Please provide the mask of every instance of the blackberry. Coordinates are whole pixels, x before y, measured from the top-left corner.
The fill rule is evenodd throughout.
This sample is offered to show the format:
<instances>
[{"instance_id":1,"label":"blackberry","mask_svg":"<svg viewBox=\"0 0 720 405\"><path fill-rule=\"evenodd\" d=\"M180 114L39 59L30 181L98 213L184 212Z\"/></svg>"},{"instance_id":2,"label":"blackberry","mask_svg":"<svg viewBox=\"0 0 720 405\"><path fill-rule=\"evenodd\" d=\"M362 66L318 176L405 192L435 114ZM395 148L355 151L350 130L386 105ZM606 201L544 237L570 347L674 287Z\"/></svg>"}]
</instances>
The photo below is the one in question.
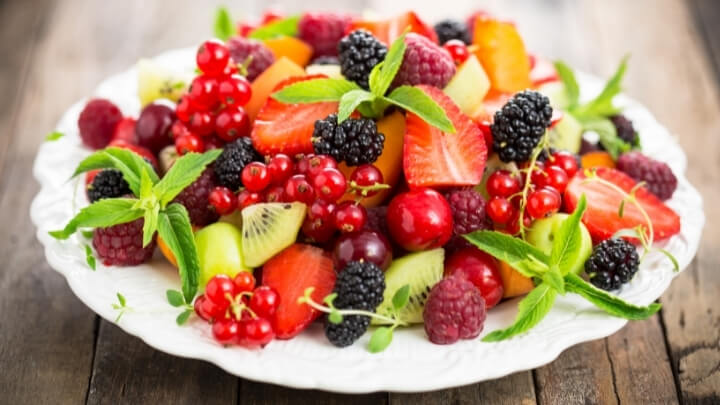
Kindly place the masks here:
<instances>
[{"instance_id":1,"label":"blackberry","mask_svg":"<svg viewBox=\"0 0 720 405\"><path fill-rule=\"evenodd\" d=\"M462 41L466 44L470 45L470 36L466 24L456 20L448 19L439 22L433 27L438 37L440 45L444 44L450 40L456 39Z\"/></svg>"},{"instance_id":2,"label":"blackberry","mask_svg":"<svg viewBox=\"0 0 720 405\"><path fill-rule=\"evenodd\" d=\"M638 182L644 181L647 189L661 200L667 200L672 196L677 186L677 179L672 170L666 163L658 161L646 156L639 152L633 151L622 154L617 160L616 165L617 169L625 173Z\"/></svg>"},{"instance_id":3,"label":"blackberry","mask_svg":"<svg viewBox=\"0 0 720 405\"><path fill-rule=\"evenodd\" d=\"M253 161L262 161L262 157L259 154L253 147L250 138L246 137L242 137L226 145L220 156L215 160L214 169L219 184L234 191L238 190L242 185L241 178L241 173L245 165Z\"/></svg>"},{"instance_id":4,"label":"blackberry","mask_svg":"<svg viewBox=\"0 0 720 405\"><path fill-rule=\"evenodd\" d=\"M347 79L354 81L364 89L369 89L368 81L370 73L375 66L384 60L388 50L386 46L366 30L356 30L341 39L338 45L338 50L341 72Z\"/></svg>"},{"instance_id":5,"label":"blackberry","mask_svg":"<svg viewBox=\"0 0 720 405\"><path fill-rule=\"evenodd\" d=\"M635 247L630 243L622 239L616 238L612 238L604 241L595 247L592 254L585 264L585 272L588 274L590 282L598 288L609 291L617 289L623 284L631 280L638 270L639 266L639 257Z\"/></svg>"},{"instance_id":6,"label":"blackberry","mask_svg":"<svg viewBox=\"0 0 720 405\"><path fill-rule=\"evenodd\" d=\"M378 266L369 262L355 261L349 263L338 275L333 292L337 294L333 304L338 309L352 309L373 312L382 301L385 288L385 281L384 274ZM362 315L345 315L340 323L336 324L326 320L325 327L325 335L331 343L338 347L345 347L352 344L366 332L370 322L370 317Z\"/></svg>"},{"instance_id":7,"label":"blackberry","mask_svg":"<svg viewBox=\"0 0 720 405\"><path fill-rule=\"evenodd\" d=\"M111 169L101 171L96 175L91 183L87 187L87 194L91 203L104 199L121 197L125 195L132 194L128 184L120 171Z\"/></svg>"},{"instance_id":8,"label":"blackberry","mask_svg":"<svg viewBox=\"0 0 720 405\"><path fill-rule=\"evenodd\" d=\"M523 162L528 160L550 124L553 110L547 97L538 92L528 90L515 94L495 115L491 129L493 137L493 148L503 162Z\"/></svg>"},{"instance_id":9,"label":"blackberry","mask_svg":"<svg viewBox=\"0 0 720 405\"><path fill-rule=\"evenodd\" d=\"M377 125L372 119L362 118L358 119L350 118L338 125L337 114L331 114L326 119L316 121L312 139L315 153L332 156L338 163L345 161L348 166L356 166L375 162L383 151L385 136L377 131Z\"/></svg>"},{"instance_id":10,"label":"blackberry","mask_svg":"<svg viewBox=\"0 0 720 405\"><path fill-rule=\"evenodd\" d=\"M639 143L639 138L637 133L634 128L633 123L623 115L615 115L610 118L617 131L618 137L628 144L632 146L637 146Z\"/></svg>"},{"instance_id":11,"label":"blackberry","mask_svg":"<svg viewBox=\"0 0 720 405\"><path fill-rule=\"evenodd\" d=\"M479 230L492 229L492 224L486 214L485 208L486 202L481 194L474 190L469 189L458 189L448 192L445 196L451 208L453 216L453 235L445 247L448 253L454 252L463 248L470 247L470 243L461 236Z\"/></svg>"}]
</instances>

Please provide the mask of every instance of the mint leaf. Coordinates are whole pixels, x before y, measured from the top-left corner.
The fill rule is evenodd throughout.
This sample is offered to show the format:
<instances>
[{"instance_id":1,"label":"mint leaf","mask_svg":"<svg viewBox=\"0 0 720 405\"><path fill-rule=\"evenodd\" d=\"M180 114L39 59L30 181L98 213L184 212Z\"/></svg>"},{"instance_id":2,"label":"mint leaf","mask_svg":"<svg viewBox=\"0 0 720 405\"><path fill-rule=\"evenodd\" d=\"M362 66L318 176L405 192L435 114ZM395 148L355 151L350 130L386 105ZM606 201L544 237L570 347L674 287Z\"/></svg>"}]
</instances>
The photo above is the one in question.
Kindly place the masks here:
<instances>
[{"instance_id":1,"label":"mint leaf","mask_svg":"<svg viewBox=\"0 0 720 405\"><path fill-rule=\"evenodd\" d=\"M157 183L159 179L153 168L150 164L137 154L129 150L115 147L112 147L96 152L84 159L78 166L72 176L75 177L80 174L91 170L100 169L117 169L123 174L123 178L127 181L134 195L139 196L140 192L140 177L143 169L147 171L153 183Z\"/></svg>"},{"instance_id":2,"label":"mint leaf","mask_svg":"<svg viewBox=\"0 0 720 405\"><path fill-rule=\"evenodd\" d=\"M248 36L248 38L260 40L270 39L283 36L296 36L298 32L298 24L300 17L298 16L292 16L286 18L271 22L252 31Z\"/></svg>"},{"instance_id":3,"label":"mint leaf","mask_svg":"<svg viewBox=\"0 0 720 405\"><path fill-rule=\"evenodd\" d=\"M399 310L405 307L409 300L410 289L410 285L406 284L396 291L392 298L392 305L395 310Z\"/></svg>"},{"instance_id":4,"label":"mint leaf","mask_svg":"<svg viewBox=\"0 0 720 405\"><path fill-rule=\"evenodd\" d=\"M568 267L573 264L570 262L576 258L572 256L577 253L582 242L582 238L580 224L581 219L586 208L586 199L584 193L572 214L562 222L555 236L550 256L549 266L555 266L559 268L562 274L566 274L570 270Z\"/></svg>"},{"instance_id":5,"label":"mint leaf","mask_svg":"<svg viewBox=\"0 0 720 405\"><path fill-rule=\"evenodd\" d=\"M158 221L160 210L160 205L156 203L151 209L146 209L144 214L143 235L143 248L148 246L152 241L158 226Z\"/></svg>"},{"instance_id":6,"label":"mint leaf","mask_svg":"<svg viewBox=\"0 0 720 405\"><path fill-rule=\"evenodd\" d=\"M389 327L379 327L374 331L372 335L368 346L368 350L372 353L376 353L380 352L384 350L389 346L392 341L393 335L393 329Z\"/></svg>"},{"instance_id":7,"label":"mint leaf","mask_svg":"<svg viewBox=\"0 0 720 405\"><path fill-rule=\"evenodd\" d=\"M542 274L542 279L544 283L548 285L554 289L559 293L563 295L565 294L565 289L564 280L559 268L559 267L553 265L550 269Z\"/></svg>"},{"instance_id":8,"label":"mint leaf","mask_svg":"<svg viewBox=\"0 0 720 405\"><path fill-rule=\"evenodd\" d=\"M569 102L568 109L576 107L579 101L580 91L575 75L572 69L562 61L555 61L554 63L555 69L564 87L565 92Z\"/></svg>"},{"instance_id":9,"label":"mint leaf","mask_svg":"<svg viewBox=\"0 0 720 405\"><path fill-rule=\"evenodd\" d=\"M592 131L598 134L600 143L615 160L617 159L619 155L630 150L632 146L623 141L617 134L617 130L613 123L607 118L591 118L581 121L584 130L588 131Z\"/></svg>"},{"instance_id":10,"label":"mint leaf","mask_svg":"<svg viewBox=\"0 0 720 405\"><path fill-rule=\"evenodd\" d=\"M338 123L341 123L350 117L353 111L355 111L359 105L365 102L372 101L375 97L373 94L361 89L352 90L344 94L340 100L338 115Z\"/></svg>"},{"instance_id":11,"label":"mint leaf","mask_svg":"<svg viewBox=\"0 0 720 405\"><path fill-rule=\"evenodd\" d=\"M548 285L543 283L538 286L534 289L519 303L517 316L513 324L506 329L493 331L482 339L485 342L497 342L522 333L527 331L539 323L547 314L551 309L557 295L556 291Z\"/></svg>"},{"instance_id":12,"label":"mint leaf","mask_svg":"<svg viewBox=\"0 0 720 405\"><path fill-rule=\"evenodd\" d=\"M565 276L566 285L567 291L580 295L607 313L611 315L631 320L640 320L647 319L661 309L661 304L654 303L646 307L635 305L627 302L616 296L595 287L575 274L571 273Z\"/></svg>"},{"instance_id":13,"label":"mint leaf","mask_svg":"<svg viewBox=\"0 0 720 405\"><path fill-rule=\"evenodd\" d=\"M327 101L340 101L344 94L354 90L360 90L359 86L353 82L344 79L318 78L319 79L306 80L289 85L272 94L272 98L286 104L307 103L311 103Z\"/></svg>"},{"instance_id":14,"label":"mint leaf","mask_svg":"<svg viewBox=\"0 0 720 405\"><path fill-rule=\"evenodd\" d=\"M179 314L176 318L176 324L180 326L186 323L190 316L193 312L194 311L190 309L186 309L186 310Z\"/></svg>"},{"instance_id":15,"label":"mint leaf","mask_svg":"<svg viewBox=\"0 0 720 405\"><path fill-rule=\"evenodd\" d=\"M342 314L337 310L336 309L332 309L330 313L328 315L328 319L331 323L335 324L339 324L342 322L343 318Z\"/></svg>"},{"instance_id":16,"label":"mint leaf","mask_svg":"<svg viewBox=\"0 0 720 405\"><path fill-rule=\"evenodd\" d=\"M90 268L94 271L96 270L96 260L93 254L93 252L89 245L85 245L86 262Z\"/></svg>"},{"instance_id":17,"label":"mint leaf","mask_svg":"<svg viewBox=\"0 0 720 405\"><path fill-rule=\"evenodd\" d=\"M140 178L140 187L139 198L142 199L150 198L152 194L152 191L154 184L150 178L147 170L142 170Z\"/></svg>"},{"instance_id":18,"label":"mint leaf","mask_svg":"<svg viewBox=\"0 0 720 405\"><path fill-rule=\"evenodd\" d=\"M131 199L115 198L117 199L110 199L100 200L91 205L84 208L61 230L53 231L48 233L55 238L63 240L68 238L77 231L78 228L88 228L107 227L119 224L130 222L144 216L144 210L132 208L137 200Z\"/></svg>"},{"instance_id":19,"label":"mint leaf","mask_svg":"<svg viewBox=\"0 0 720 405\"><path fill-rule=\"evenodd\" d=\"M455 133L455 128L443 109L429 96L417 87L405 86L400 86L394 90L384 99L395 105L415 114L430 125L449 133Z\"/></svg>"},{"instance_id":20,"label":"mint leaf","mask_svg":"<svg viewBox=\"0 0 720 405\"><path fill-rule=\"evenodd\" d=\"M87 230L89 231L83 231L81 232L84 238L85 237L87 239L92 239L94 235L94 232L91 230Z\"/></svg>"},{"instance_id":21,"label":"mint leaf","mask_svg":"<svg viewBox=\"0 0 720 405\"><path fill-rule=\"evenodd\" d=\"M222 149L214 149L201 154L193 153L189 153L177 159L170 169L165 175L154 187L153 191L158 197L163 207L173 200L179 193L192 183L200 176L207 166L211 163L222 153Z\"/></svg>"},{"instance_id":22,"label":"mint leaf","mask_svg":"<svg viewBox=\"0 0 720 405\"><path fill-rule=\"evenodd\" d=\"M221 6L217 8L214 21L213 30L214 36L222 41L226 41L234 35L235 35L235 29L233 21L229 11L226 7Z\"/></svg>"},{"instance_id":23,"label":"mint leaf","mask_svg":"<svg viewBox=\"0 0 720 405\"><path fill-rule=\"evenodd\" d=\"M55 141L60 139L65 136L65 134L61 132L57 131L53 131L45 137L45 141Z\"/></svg>"},{"instance_id":24,"label":"mint leaf","mask_svg":"<svg viewBox=\"0 0 720 405\"><path fill-rule=\"evenodd\" d=\"M549 262L549 257L537 248L522 240L499 232L491 231L477 231L463 236L471 243L476 246L481 250L506 263L526 277L542 277L537 268L536 261L546 264ZM531 257L535 257L535 261L532 260Z\"/></svg>"},{"instance_id":25,"label":"mint leaf","mask_svg":"<svg viewBox=\"0 0 720 405\"><path fill-rule=\"evenodd\" d=\"M184 206L177 203L173 203L160 213L158 223L158 232L175 256L177 261L180 276L182 284L182 291L186 302L192 302L198 288L200 268L193 232L190 223L187 211Z\"/></svg>"},{"instance_id":26,"label":"mint leaf","mask_svg":"<svg viewBox=\"0 0 720 405\"><path fill-rule=\"evenodd\" d=\"M121 293L117 292L116 295L120 304L121 309L122 308L126 307L126 300L124 296Z\"/></svg>"},{"instance_id":27,"label":"mint leaf","mask_svg":"<svg viewBox=\"0 0 720 405\"><path fill-rule=\"evenodd\" d=\"M613 105L613 98L622 91L621 83L627 67L627 63L629 56L625 56L622 60L614 75L609 79L601 93L589 102L573 110L571 113L582 121L583 118L602 117L608 117L616 114L621 110Z\"/></svg>"},{"instance_id":28,"label":"mint leaf","mask_svg":"<svg viewBox=\"0 0 720 405\"><path fill-rule=\"evenodd\" d=\"M181 292L174 290L167 290L166 292L166 296L168 303L174 307L180 307L186 304L183 296Z\"/></svg>"},{"instance_id":29,"label":"mint leaf","mask_svg":"<svg viewBox=\"0 0 720 405\"><path fill-rule=\"evenodd\" d=\"M374 68L371 74L369 82L371 92L378 97L384 96L394 79L402 63L406 48L405 39L407 33L402 33L392 44L389 49L383 62ZM374 72L376 67L378 72Z\"/></svg>"}]
</instances>

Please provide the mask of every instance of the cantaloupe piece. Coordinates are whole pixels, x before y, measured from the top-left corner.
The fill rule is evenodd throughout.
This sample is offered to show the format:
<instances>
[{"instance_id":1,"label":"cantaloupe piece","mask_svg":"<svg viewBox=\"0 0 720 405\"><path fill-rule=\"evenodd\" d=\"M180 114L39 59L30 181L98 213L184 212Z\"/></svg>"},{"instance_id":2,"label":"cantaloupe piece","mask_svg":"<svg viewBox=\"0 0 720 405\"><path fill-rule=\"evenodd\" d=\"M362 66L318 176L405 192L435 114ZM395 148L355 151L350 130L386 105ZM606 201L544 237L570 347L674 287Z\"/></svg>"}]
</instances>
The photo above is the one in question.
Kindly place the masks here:
<instances>
[{"instance_id":1,"label":"cantaloupe piece","mask_svg":"<svg viewBox=\"0 0 720 405\"><path fill-rule=\"evenodd\" d=\"M478 16L475 21L473 42L474 46L470 49L479 59L490 79L492 88L497 91L513 93L531 87L530 74L530 61L524 44L514 24L493 19L487 16Z\"/></svg>"},{"instance_id":2,"label":"cantaloupe piece","mask_svg":"<svg viewBox=\"0 0 720 405\"><path fill-rule=\"evenodd\" d=\"M597 167L615 168L615 162L612 157L608 152L602 151L593 151L582 155L581 158L582 167L585 168L599 168Z\"/></svg>"},{"instance_id":3,"label":"cantaloupe piece","mask_svg":"<svg viewBox=\"0 0 720 405\"><path fill-rule=\"evenodd\" d=\"M305 70L300 66L286 57L281 57L269 67L252 82L252 96L245 108L246 111L253 121L260 110L265 104L273 90L281 81L290 77L305 76Z\"/></svg>"},{"instance_id":4,"label":"cantaloupe piece","mask_svg":"<svg viewBox=\"0 0 720 405\"><path fill-rule=\"evenodd\" d=\"M298 65L304 67L310 62L313 52L313 48L303 41L297 38L288 36L281 37L264 40L264 43L271 51L274 55L276 60L286 57Z\"/></svg>"},{"instance_id":5,"label":"cantaloupe piece","mask_svg":"<svg viewBox=\"0 0 720 405\"><path fill-rule=\"evenodd\" d=\"M500 266L499 267L501 278L503 282L504 291L503 298L509 298L526 294L532 290L535 286L531 279L522 275L505 262L500 261Z\"/></svg>"}]
</instances>

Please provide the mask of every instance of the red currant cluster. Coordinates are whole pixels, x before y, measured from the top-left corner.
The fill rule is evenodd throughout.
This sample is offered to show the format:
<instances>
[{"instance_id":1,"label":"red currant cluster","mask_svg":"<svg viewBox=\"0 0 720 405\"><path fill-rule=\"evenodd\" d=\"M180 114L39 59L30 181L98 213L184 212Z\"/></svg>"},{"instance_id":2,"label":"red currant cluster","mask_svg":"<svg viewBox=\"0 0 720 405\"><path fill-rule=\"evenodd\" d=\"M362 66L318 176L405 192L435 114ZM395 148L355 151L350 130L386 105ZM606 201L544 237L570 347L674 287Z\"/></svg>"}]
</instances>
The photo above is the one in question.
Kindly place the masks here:
<instances>
[{"instance_id":1,"label":"red currant cluster","mask_svg":"<svg viewBox=\"0 0 720 405\"><path fill-rule=\"evenodd\" d=\"M251 273L242 271L232 279L226 275L215 275L206 285L205 294L198 297L193 306L198 316L212 324L212 332L215 339L225 345L236 344L249 348L262 347L271 341L275 336L272 324L272 320L279 304L279 295L273 288L266 286L255 287L255 279Z\"/></svg>"},{"instance_id":2,"label":"red currant cluster","mask_svg":"<svg viewBox=\"0 0 720 405\"><path fill-rule=\"evenodd\" d=\"M519 173L515 173L505 170L498 170L489 176L486 185L487 192L490 196L486 209L487 214L498 229L504 230L513 235L520 232L520 222L521 208L524 208L523 219L523 226L529 227L533 220L546 217L559 211L562 204L562 196L571 178L578 170L578 165L575 156L567 152L559 151L554 153L544 162L535 162L532 168L521 169ZM529 170L531 170L529 187L525 188L523 184Z\"/></svg>"},{"instance_id":3,"label":"red currant cluster","mask_svg":"<svg viewBox=\"0 0 720 405\"><path fill-rule=\"evenodd\" d=\"M172 126L172 133L178 154L182 155L189 152L202 152L208 149L218 148L240 137L248 136L251 128L249 117L244 108L251 97L251 87L247 79L239 74L236 62L232 60L227 46L219 40L210 40L203 43L199 48L196 55L196 63L202 73L193 80L186 95L180 100L176 107L176 115L178 119Z\"/></svg>"}]
</instances>

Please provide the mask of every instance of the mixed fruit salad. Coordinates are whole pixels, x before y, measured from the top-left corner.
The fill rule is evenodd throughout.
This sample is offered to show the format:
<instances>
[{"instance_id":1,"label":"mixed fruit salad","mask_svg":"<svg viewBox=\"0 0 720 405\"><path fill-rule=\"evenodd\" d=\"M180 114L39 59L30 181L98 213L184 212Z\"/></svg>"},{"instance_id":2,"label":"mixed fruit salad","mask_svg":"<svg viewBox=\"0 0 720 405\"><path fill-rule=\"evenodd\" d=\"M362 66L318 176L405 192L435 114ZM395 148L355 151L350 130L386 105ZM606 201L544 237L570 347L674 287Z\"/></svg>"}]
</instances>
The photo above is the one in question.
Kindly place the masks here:
<instances>
[{"instance_id":1,"label":"mixed fruit salad","mask_svg":"<svg viewBox=\"0 0 720 405\"><path fill-rule=\"evenodd\" d=\"M124 115L109 99L88 100L78 120L80 139L93 152L79 164L74 176L84 175L88 202L63 229L50 234L64 240L79 231L93 242L85 247L93 270L96 258L108 267L134 266L149 261L157 247L178 270L181 289L166 291L169 304L180 309L178 325L195 316L205 321L218 343L260 349L275 339L293 339L315 321L322 322L330 345L348 347L371 329L368 349L375 353L389 346L394 329L422 324L431 343L448 344L480 336L487 312L505 299L522 296L514 324L483 336L483 342L499 341L525 332L543 320L559 294L577 293L610 315L641 320L655 313L661 305L637 306L624 301L613 293L631 280L654 243L679 233L681 219L662 201L671 198L678 182L669 166L643 154L639 136L613 99L620 91L626 60L596 97L582 101L574 71L560 61L553 63L527 52L514 23L477 11L464 21L446 20L430 27L412 11L384 20L369 20L343 13L309 12L293 17L268 12L259 23L234 22L223 8L217 13L214 38L201 43L196 54L197 69L183 77L145 59L138 64L139 97L143 107L138 117Z\"/></svg>"}]
</instances>

